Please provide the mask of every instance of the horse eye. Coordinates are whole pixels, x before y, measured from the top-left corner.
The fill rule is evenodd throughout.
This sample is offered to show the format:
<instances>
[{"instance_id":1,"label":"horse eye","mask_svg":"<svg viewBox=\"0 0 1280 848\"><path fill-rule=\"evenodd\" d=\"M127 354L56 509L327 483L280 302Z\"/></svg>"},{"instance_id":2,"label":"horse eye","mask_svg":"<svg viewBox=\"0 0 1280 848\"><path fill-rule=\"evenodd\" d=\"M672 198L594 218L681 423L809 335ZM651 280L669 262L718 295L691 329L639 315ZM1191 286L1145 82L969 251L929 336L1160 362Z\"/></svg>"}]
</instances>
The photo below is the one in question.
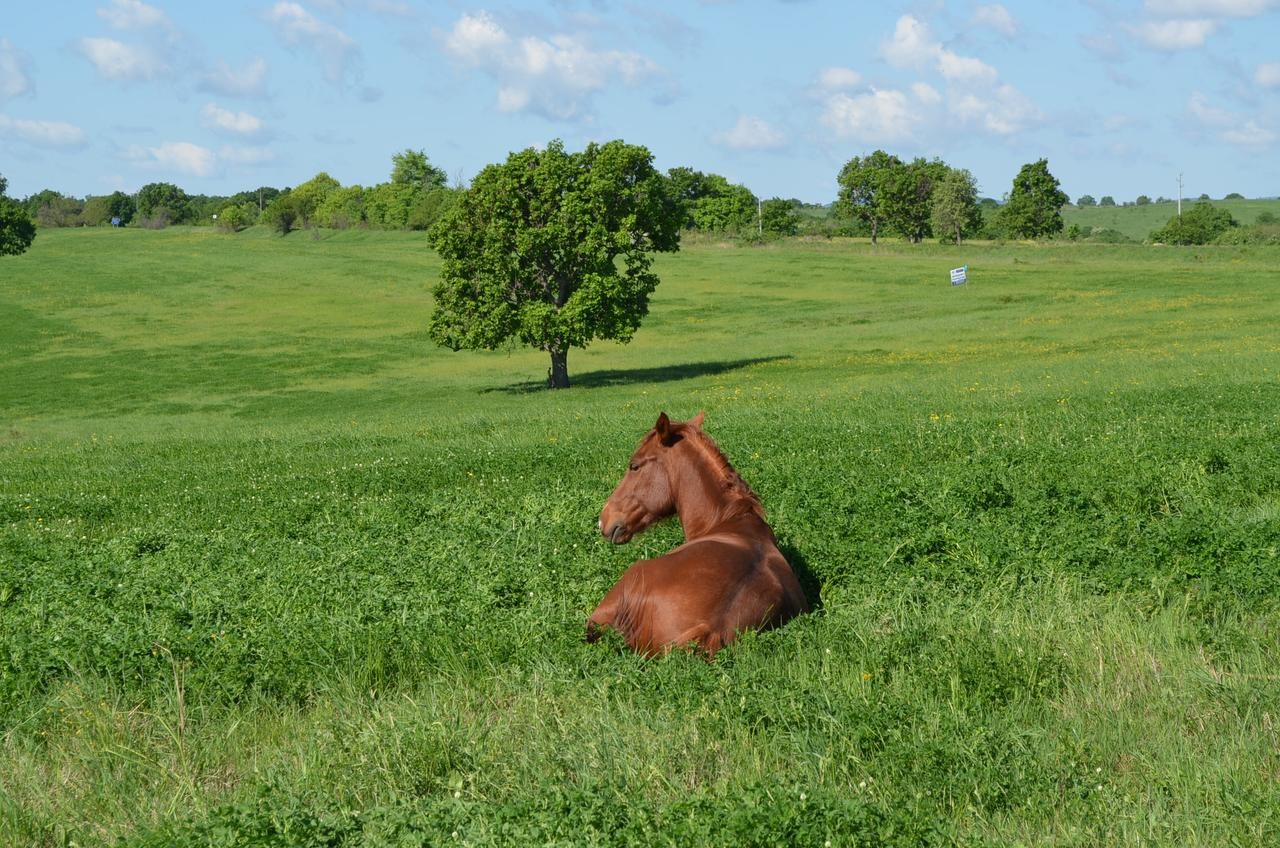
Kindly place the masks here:
<instances>
[{"instance_id":1,"label":"horse eye","mask_svg":"<svg viewBox=\"0 0 1280 848\"><path fill-rule=\"evenodd\" d=\"M640 466L638 463L631 463L629 467L630 471L634 472L639 470Z\"/></svg>"}]
</instances>

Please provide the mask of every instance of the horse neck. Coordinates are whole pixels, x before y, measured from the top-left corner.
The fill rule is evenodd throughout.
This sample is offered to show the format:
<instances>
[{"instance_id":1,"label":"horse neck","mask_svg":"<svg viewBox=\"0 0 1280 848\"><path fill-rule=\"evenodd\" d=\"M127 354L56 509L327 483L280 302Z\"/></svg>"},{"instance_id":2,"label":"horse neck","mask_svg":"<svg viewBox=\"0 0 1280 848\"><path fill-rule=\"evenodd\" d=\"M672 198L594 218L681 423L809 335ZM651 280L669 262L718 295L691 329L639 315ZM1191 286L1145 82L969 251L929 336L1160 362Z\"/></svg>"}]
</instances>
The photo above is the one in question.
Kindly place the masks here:
<instances>
[{"instance_id":1,"label":"horse neck","mask_svg":"<svg viewBox=\"0 0 1280 848\"><path fill-rule=\"evenodd\" d=\"M668 472L673 484L675 505L687 540L695 539L710 532L719 524L730 518L748 514L762 515L759 502L749 488L714 445L707 442L685 439L689 446L678 454Z\"/></svg>"}]
</instances>

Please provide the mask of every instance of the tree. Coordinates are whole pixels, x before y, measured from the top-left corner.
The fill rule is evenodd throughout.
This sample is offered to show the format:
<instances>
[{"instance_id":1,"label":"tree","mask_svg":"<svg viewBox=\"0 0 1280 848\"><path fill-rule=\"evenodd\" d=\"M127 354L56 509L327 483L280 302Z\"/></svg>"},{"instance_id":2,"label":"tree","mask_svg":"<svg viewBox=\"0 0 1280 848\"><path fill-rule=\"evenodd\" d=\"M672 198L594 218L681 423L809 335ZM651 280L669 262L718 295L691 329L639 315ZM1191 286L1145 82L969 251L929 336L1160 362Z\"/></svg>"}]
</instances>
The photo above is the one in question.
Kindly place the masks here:
<instances>
[{"instance_id":1,"label":"tree","mask_svg":"<svg viewBox=\"0 0 1280 848\"><path fill-rule=\"evenodd\" d=\"M892 176L885 182L885 210L888 224L899 232L912 243L919 243L931 233L930 227L932 207L932 197L935 188L949 171L948 167L939 159L928 160L917 158L909 164L893 169Z\"/></svg>"},{"instance_id":2,"label":"tree","mask_svg":"<svg viewBox=\"0 0 1280 848\"><path fill-rule=\"evenodd\" d=\"M693 203L692 218L697 229L712 232L741 232L756 225L758 210L758 199L746 186L730 184L724 176L710 174L705 177L703 194Z\"/></svg>"},{"instance_id":3,"label":"tree","mask_svg":"<svg viewBox=\"0 0 1280 848\"><path fill-rule=\"evenodd\" d=\"M1151 204L1151 198L1144 194L1145 195L1140 195L1136 198L1135 203L1138 206L1143 206Z\"/></svg>"},{"instance_id":4,"label":"tree","mask_svg":"<svg viewBox=\"0 0 1280 848\"><path fill-rule=\"evenodd\" d=\"M1210 202L1202 201L1197 203L1183 215L1171 217L1164 227L1151 233L1151 241L1181 245L1200 245L1209 243L1238 224L1229 211L1215 207Z\"/></svg>"},{"instance_id":5,"label":"tree","mask_svg":"<svg viewBox=\"0 0 1280 848\"><path fill-rule=\"evenodd\" d=\"M941 241L958 243L980 231L983 224L982 210L978 204L976 181L969 171L962 169L950 169L934 189L931 217L932 229Z\"/></svg>"},{"instance_id":6,"label":"tree","mask_svg":"<svg viewBox=\"0 0 1280 848\"><path fill-rule=\"evenodd\" d=\"M408 185L423 191L446 188L448 177L443 170L432 165L424 152L407 149L392 156L393 166L391 177L391 183Z\"/></svg>"},{"instance_id":7,"label":"tree","mask_svg":"<svg viewBox=\"0 0 1280 848\"><path fill-rule=\"evenodd\" d=\"M903 165L901 160L881 150L877 150L868 156L853 158L843 166L837 178L840 187L836 207L838 212L847 217L853 217L869 227L873 245L877 240L879 230L889 217L889 195L892 190L892 184Z\"/></svg>"},{"instance_id":8,"label":"tree","mask_svg":"<svg viewBox=\"0 0 1280 848\"><path fill-rule=\"evenodd\" d=\"M323 171L318 173L311 179L295 187L290 194L292 201L293 207L301 226L306 227L312 224L317 209L323 205L330 193L340 188L340 182Z\"/></svg>"},{"instance_id":9,"label":"tree","mask_svg":"<svg viewBox=\"0 0 1280 848\"><path fill-rule=\"evenodd\" d=\"M35 225L21 204L5 195L7 188L7 179L0 174L0 256L21 254L27 250L37 234Z\"/></svg>"},{"instance_id":10,"label":"tree","mask_svg":"<svg viewBox=\"0 0 1280 848\"><path fill-rule=\"evenodd\" d=\"M1039 238L1052 235L1062 231L1063 225L1060 209L1069 199L1060 189L1058 180L1049 172L1046 158L1035 162L1024 165L1015 179L1007 202L1002 210L1005 225L1011 236L1025 238Z\"/></svg>"},{"instance_id":11,"label":"tree","mask_svg":"<svg viewBox=\"0 0 1280 848\"><path fill-rule=\"evenodd\" d=\"M669 169L666 176L669 196L680 206L683 221L682 226L687 229L693 229L696 225L693 213L697 201L709 193L706 174L690 168L681 166Z\"/></svg>"},{"instance_id":12,"label":"tree","mask_svg":"<svg viewBox=\"0 0 1280 848\"><path fill-rule=\"evenodd\" d=\"M653 167L649 150L617 140L569 153L558 139L542 150L531 148L510 155L505 163L486 166L429 232L428 238L443 260L429 332L435 342L451 349L495 349L518 341L549 353L551 363L548 384L552 389L568 387L567 351L598 338L629 341L647 312L648 298L660 280L651 269L653 252L679 250L680 208L668 194L666 180Z\"/></svg>"},{"instance_id":13,"label":"tree","mask_svg":"<svg viewBox=\"0 0 1280 848\"><path fill-rule=\"evenodd\" d=\"M1079 197L1076 202L1077 207L1083 208L1096 206L1096 200L1090 195L1086 194Z\"/></svg>"},{"instance_id":14,"label":"tree","mask_svg":"<svg viewBox=\"0 0 1280 848\"><path fill-rule=\"evenodd\" d=\"M1099 202L1099 206L1104 207L1114 207L1116 204L1114 198L1108 195L1107 196L1103 196Z\"/></svg>"},{"instance_id":15,"label":"tree","mask_svg":"<svg viewBox=\"0 0 1280 848\"><path fill-rule=\"evenodd\" d=\"M800 220L797 211L797 201L786 200L778 198L773 198L763 202L760 209L761 228L764 233L783 236L793 236L799 232Z\"/></svg>"},{"instance_id":16,"label":"tree","mask_svg":"<svg viewBox=\"0 0 1280 848\"><path fill-rule=\"evenodd\" d=\"M287 236L294 228L300 217L297 202L291 192L285 192L278 195L266 208L261 214L262 220L269 225L283 236Z\"/></svg>"},{"instance_id":17,"label":"tree","mask_svg":"<svg viewBox=\"0 0 1280 848\"><path fill-rule=\"evenodd\" d=\"M162 227L169 223L180 223L189 219L188 207L190 199L186 192L174 184L161 182L144 185L137 193L136 208L138 216L145 221L143 226Z\"/></svg>"}]
</instances>

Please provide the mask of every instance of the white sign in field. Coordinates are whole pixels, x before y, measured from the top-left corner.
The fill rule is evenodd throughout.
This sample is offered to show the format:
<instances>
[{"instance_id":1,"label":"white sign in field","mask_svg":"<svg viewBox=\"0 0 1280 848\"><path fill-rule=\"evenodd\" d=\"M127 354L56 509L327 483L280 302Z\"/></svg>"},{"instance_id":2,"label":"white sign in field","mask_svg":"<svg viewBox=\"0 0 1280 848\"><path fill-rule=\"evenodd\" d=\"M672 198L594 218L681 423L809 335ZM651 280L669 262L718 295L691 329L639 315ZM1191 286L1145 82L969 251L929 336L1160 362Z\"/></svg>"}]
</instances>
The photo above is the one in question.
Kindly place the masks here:
<instances>
[{"instance_id":1,"label":"white sign in field","mask_svg":"<svg viewBox=\"0 0 1280 848\"><path fill-rule=\"evenodd\" d=\"M951 285L955 286L967 284L967 265L950 270Z\"/></svg>"}]
</instances>

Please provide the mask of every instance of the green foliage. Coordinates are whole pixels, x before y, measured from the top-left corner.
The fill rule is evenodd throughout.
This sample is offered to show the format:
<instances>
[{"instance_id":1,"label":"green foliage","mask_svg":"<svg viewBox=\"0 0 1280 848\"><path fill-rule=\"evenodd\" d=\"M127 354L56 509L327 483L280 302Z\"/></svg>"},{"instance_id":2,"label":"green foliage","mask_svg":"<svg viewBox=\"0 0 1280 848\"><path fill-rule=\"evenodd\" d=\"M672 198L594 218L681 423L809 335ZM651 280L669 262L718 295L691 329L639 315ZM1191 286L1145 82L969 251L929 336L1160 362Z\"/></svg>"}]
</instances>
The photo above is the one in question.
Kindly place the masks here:
<instances>
[{"instance_id":1,"label":"green foliage","mask_svg":"<svg viewBox=\"0 0 1280 848\"><path fill-rule=\"evenodd\" d=\"M1062 231L1064 226L1060 210L1068 201L1067 195L1061 191L1058 180L1048 171L1047 160L1041 159L1035 162L1024 165L1015 178L1007 201L1001 210L1002 227L1014 238L1028 238L1033 239L1051 236Z\"/></svg>"},{"instance_id":2,"label":"green foliage","mask_svg":"<svg viewBox=\"0 0 1280 848\"><path fill-rule=\"evenodd\" d=\"M225 232L238 232L249 227L252 213L241 206L235 205L227 205L218 213L217 226Z\"/></svg>"},{"instance_id":3,"label":"green foliage","mask_svg":"<svg viewBox=\"0 0 1280 848\"><path fill-rule=\"evenodd\" d=\"M0 256L21 254L29 248L36 235L36 228L23 207L16 201L0 194Z\"/></svg>"},{"instance_id":4,"label":"green foliage","mask_svg":"<svg viewBox=\"0 0 1280 848\"><path fill-rule=\"evenodd\" d=\"M901 160L880 149L865 157L854 157L843 166L837 178L839 189L838 197L835 207L839 214L856 219L869 229L872 243L876 243L880 230L891 218L891 195L904 166Z\"/></svg>"},{"instance_id":5,"label":"green foliage","mask_svg":"<svg viewBox=\"0 0 1280 848\"><path fill-rule=\"evenodd\" d=\"M456 201L460 191L443 188L421 193L416 197L410 210L407 222L407 228L416 231L427 231L448 212Z\"/></svg>"},{"instance_id":6,"label":"green foliage","mask_svg":"<svg viewBox=\"0 0 1280 848\"><path fill-rule=\"evenodd\" d=\"M729 233L741 233L754 229L757 222L758 208L756 196L744 186L731 184L721 175L711 174L704 177L701 193L693 203L691 215L695 228L706 232Z\"/></svg>"},{"instance_id":7,"label":"green foliage","mask_svg":"<svg viewBox=\"0 0 1280 848\"><path fill-rule=\"evenodd\" d=\"M1116 205L1115 201L1113 197L1109 195L1104 195L1099 202L1099 206L1106 207L1113 207Z\"/></svg>"},{"instance_id":8,"label":"green foliage","mask_svg":"<svg viewBox=\"0 0 1280 848\"><path fill-rule=\"evenodd\" d=\"M616 141L589 145L582 153L567 153L558 139L541 151L531 148L511 155L505 164L486 166L429 234L430 242L443 258L442 278L435 288L436 307L430 322L431 338L448 349L496 349L515 341L549 352L552 362L550 385L557 388L568 386L567 354L570 347L584 347L595 338L629 341L647 312L649 296L660 280L652 270L652 253L678 250L680 216L645 148Z\"/></svg>"},{"instance_id":9,"label":"green foliage","mask_svg":"<svg viewBox=\"0 0 1280 848\"><path fill-rule=\"evenodd\" d=\"M1237 192L1232 192L1227 194L1224 198L1224 200L1245 200L1246 198L1241 194Z\"/></svg>"},{"instance_id":10,"label":"green foliage","mask_svg":"<svg viewBox=\"0 0 1280 848\"><path fill-rule=\"evenodd\" d=\"M282 236L286 236L304 221L300 211L300 205L297 198L291 192L279 194L266 208L261 215L262 220Z\"/></svg>"},{"instance_id":11,"label":"green foliage","mask_svg":"<svg viewBox=\"0 0 1280 848\"><path fill-rule=\"evenodd\" d=\"M1135 203L1139 206L1143 206L1148 205L1152 202L1150 197L1146 195L1139 195L1136 199Z\"/></svg>"},{"instance_id":12,"label":"green foliage","mask_svg":"<svg viewBox=\"0 0 1280 848\"><path fill-rule=\"evenodd\" d=\"M795 204L791 201L778 198L773 198L763 202L760 209L761 228L765 234L776 236L794 236L800 231L800 218L797 212Z\"/></svg>"},{"instance_id":13,"label":"green foliage","mask_svg":"<svg viewBox=\"0 0 1280 848\"><path fill-rule=\"evenodd\" d=\"M416 188L408 184L391 182L379 184L367 190L364 197L364 214L371 226L383 229L406 229L413 206L422 193Z\"/></svg>"},{"instance_id":14,"label":"green foliage","mask_svg":"<svg viewBox=\"0 0 1280 848\"><path fill-rule=\"evenodd\" d=\"M932 229L941 242L959 244L964 238L976 235L982 228L984 219L981 208L978 204L976 182L969 171L961 169L949 169L936 186L933 194L931 220Z\"/></svg>"},{"instance_id":15,"label":"green foliage","mask_svg":"<svg viewBox=\"0 0 1280 848\"><path fill-rule=\"evenodd\" d=\"M1086 194L1080 196L1076 202L1077 207L1092 207L1097 205L1096 200L1090 195Z\"/></svg>"},{"instance_id":16,"label":"green foliage","mask_svg":"<svg viewBox=\"0 0 1280 848\"><path fill-rule=\"evenodd\" d=\"M1216 207L1210 203L1202 201L1195 204L1181 215L1171 217L1164 227L1151 233L1150 239L1155 242L1179 245L1201 245L1210 243L1229 230L1239 225L1229 211Z\"/></svg>"},{"instance_id":17,"label":"green foliage","mask_svg":"<svg viewBox=\"0 0 1280 848\"><path fill-rule=\"evenodd\" d=\"M934 207L933 197L936 188L946 176L950 169L939 159L928 160L917 158L910 163L896 169L885 185L884 206L888 224L912 243L919 243L931 234L930 224Z\"/></svg>"},{"instance_id":18,"label":"green foliage","mask_svg":"<svg viewBox=\"0 0 1280 848\"><path fill-rule=\"evenodd\" d=\"M143 226L150 228L162 228L170 224L187 223L192 219L189 207L191 198L179 187L170 183L159 182L146 184L136 194L136 213L142 220Z\"/></svg>"},{"instance_id":19,"label":"green foliage","mask_svg":"<svg viewBox=\"0 0 1280 848\"><path fill-rule=\"evenodd\" d=\"M48 196L41 202L35 211L36 223L42 227L74 227L83 225L82 215L85 203L79 199L50 192Z\"/></svg>"},{"instance_id":20,"label":"green foliage","mask_svg":"<svg viewBox=\"0 0 1280 848\"><path fill-rule=\"evenodd\" d=\"M307 227L316 223L315 219L317 212L325 203L331 193L341 188L340 183L325 172L320 172L311 179L295 187L290 193L292 207L296 213L300 226Z\"/></svg>"},{"instance_id":21,"label":"green foliage","mask_svg":"<svg viewBox=\"0 0 1280 848\"><path fill-rule=\"evenodd\" d=\"M354 186L333 188L325 196L324 200L317 206L313 217L317 226L335 229L348 229L365 223L365 190L359 185Z\"/></svg>"},{"instance_id":22,"label":"green foliage","mask_svg":"<svg viewBox=\"0 0 1280 848\"><path fill-rule=\"evenodd\" d=\"M393 166L391 177L392 183L410 186L417 191L426 192L445 188L447 184L447 174L441 169L432 165L424 151L407 149L392 156Z\"/></svg>"}]
</instances>

